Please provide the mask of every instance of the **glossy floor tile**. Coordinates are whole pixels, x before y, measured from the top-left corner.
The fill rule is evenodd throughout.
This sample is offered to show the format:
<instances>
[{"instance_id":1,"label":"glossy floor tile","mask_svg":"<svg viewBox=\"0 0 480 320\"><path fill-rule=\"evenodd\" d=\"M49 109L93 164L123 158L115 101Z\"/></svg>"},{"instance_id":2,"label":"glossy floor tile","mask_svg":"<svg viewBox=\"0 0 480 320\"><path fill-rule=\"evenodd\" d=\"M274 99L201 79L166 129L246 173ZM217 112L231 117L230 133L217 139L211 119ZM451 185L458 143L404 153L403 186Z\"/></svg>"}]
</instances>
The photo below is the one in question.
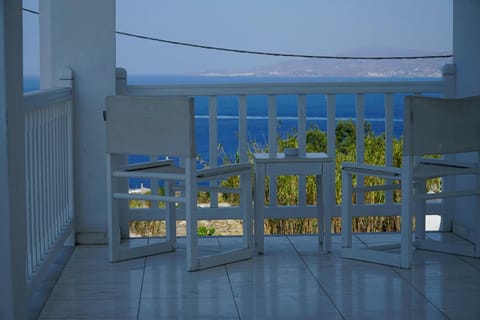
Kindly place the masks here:
<instances>
[{"instance_id":1,"label":"glossy floor tile","mask_svg":"<svg viewBox=\"0 0 480 320\"><path fill-rule=\"evenodd\" d=\"M480 259L471 258L419 250L415 250L413 267L408 270L340 258L341 236L334 236L332 240L332 253L324 254L317 241L317 236L271 236L265 238L265 253L252 259L195 272L187 272L185 265L186 253L183 239L179 239L177 252L163 254L116 263L108 263L106 246L80 246L76 248L42 310L39 319L480 319ZM391 243L398 239L398 234L361 234L354 237L354 246L364 246ZM207 249L214 251L216 247L224 249L238 244L239 238L233 237L204 239Z\"/></svg>"}]
</instances>

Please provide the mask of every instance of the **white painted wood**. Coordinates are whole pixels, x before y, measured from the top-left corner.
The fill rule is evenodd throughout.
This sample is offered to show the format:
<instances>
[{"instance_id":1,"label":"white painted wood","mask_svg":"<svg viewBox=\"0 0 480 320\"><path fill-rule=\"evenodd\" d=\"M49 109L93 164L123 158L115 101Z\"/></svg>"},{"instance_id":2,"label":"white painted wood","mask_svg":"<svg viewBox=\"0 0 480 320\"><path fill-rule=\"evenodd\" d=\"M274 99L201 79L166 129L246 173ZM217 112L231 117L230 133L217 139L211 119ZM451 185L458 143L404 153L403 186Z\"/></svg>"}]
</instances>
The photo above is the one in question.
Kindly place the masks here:
<instances>
[{"instance_id":1,"label":"white painted wood","mask_svg":"<svg viewBox=\"0 0 480 320\"><path fill-rule=\"evenodd\" d=\"M306 138L307 122L306 97L305 95L298 95L297 109L298 116L297 114L298 120L298 140L299 156L305 156L306 150Z\"/></svg>"},{"instance_id":2,"label":"white painted wood","mask_svg":"<svg viewBox=\"0 0 480 320\"><path fill-rule=\"evenodd\" d=\"M388 168L393 166L393 144L394 136L393 107L394 109L393 102L393 94L385 94L385 146L385 164ZM385 202L388 204L393 204L393 192L389 191L385 191ZM391 180L386 180L385 183L388 184L392 182Z\"/></svg>"},{"instance_id":3,"label":"white painted wood","mask_svg":"<svg viewBox=\"0 0 480 320\"><path fill-rule=\"evenodd\" d=\"M324 196L325 190L328 186L323 183L323 175L315 175L316 187L316 200L317 210L320 205L320 211L317 211L318 239L319 246L324 246L324 252L331 252L331 238L330 227L329 223L325 223L330 221L329 216L328 210L329 206L325 202L326 197Z\"/></svg>"},{"instance_id":4,"label":"white painted wood","mask_svg":"<svg viewBox=\"0 0 480 320\"><path fill-rule=\"evenodd\" d=\"M170 170L172 162L168 161L152 162L148 165L136 165L125 168L117 168L112 160L118 154L150 154L163 152L163 155L180 156L188 158L194 157L195 151L192 141L194 141L193 100L186 98L133 97L123 96L115 96L107 98L106 103L107 167L112 173L107 180L108 192L111 196L108 203L109 213L109 243L110 261L117 261L154 252L166 252L174 250L175 235L168 235L166 241L146 248L139 246L132 248L122 246L122 237L120 232L119 199L148 199L157 201L185 202L185 198L179 197L151 195L145 196L127 193L124 189L118 189L120 182L115 178L124 177L147 177L155 179L162 179L185 180L185 169ZM122 136L121 131L127 133ZM169 231L173 230L169 224Z\"/></svg>"},{"instance_id":5,"label":"white painted wood","mask_svg":"<svg viewBox=\"0 0 480 320\"><path fill-rule=\"evenodd\" d=\"M22 87L22 0L11 1L1 0L0 5L0 136L0 294L0 319L26 319L28 302L26 288L26 265L27 231L25 169L25 140Z\"/></svg>"},{"instance_id":6,"label":"white painted wood","mask_svg":"<svg viewBox=\"0 0 480 320\"><path fill-rule=\"evenodd\" d=\"M476 121L480 114L480 96L458 99L443 99L422 97L408 98L405 105L406 117L410 116L407 126L411 132L421 135L420 139L415 138L407 147L407 155L419 155L435 153L445 154L480 150L480 129ZM470 239L470 249L464 249L465 243L459 242L453 246L446 244L444 249L435 241L425 239L425 233L423 228L425 223L425 200L444 198L447 206L451 203L449 198L458 197L472 199L473 207L470 212L462 211L466 215L473 213L472 220L480 221L478 210L480 195L480 185L478 184L480 173L478 162L453 161L451 157L446 157L446 160L426 159L417 164L414 170L417 184L415 219L420 222L419 226L421 229L416 234L415 246L432 250L450 252L454 251L461 252L474 252L473 256L479 257L477 249L480 245L480 238ZM450 185L437 194L424 194L426 179L433 177L465 176L466 175L475 175L478 182L469 187L463 186L462 190L458 191ZM474 234L478 234L480 230L479 224L470 224L467 229ZM426 116L434 112L439 121L427 122ZM438 135L434 135L428 130L438 130L442 130Z\"/></svg>"},{"instance_id":7,"label":"white painted wood","mask_svg":"<svg viewBox=\"0 0 480 320\"><path fill-rule=\"evenodd\" d=\"M208 100L209 112L209 167L217 167L218 151L218 132L217 109L217 100L216 96L209 96ZM214 193L210 193L210 197L211 207L218 207L218 194ZM215 187L217 183L214 181L210 181L210 186Z\"/></svg>"},{"instance_id":8,"label":"white painted wood","mask_svg":"<svg viewBox=\"0 0 480 320\"><path fill-rule=\"evenodd\" d=\"M325 218L326 232L331 232L331 217L336 216L340 216L340 212L339 208L336 204L336 186L335 182L336 162L335 157L328 165L329 167L324 176L324 182L327 186L324 191L324 197L326 205L327 205ZM336 136L335 132L336 126L335 116L336 112L336 96L332 94L327 94L326 98L327 100L327 154L330 154L331 156L336 155Z\"/></svg>"},{"instance_id":9,"label":"white painted wood","mask_svg":"<svg viewBox=\"0 0 480 320\"><path fill-rule=\"evenodd\" d=\"M262 83L249 84L245 83L197 84L153 85L128 85L128 95L143 96L159 95L166 96L199 96L222 95L258 95L319 94L328 94L377 93L407 93L412 92L435 93L442 92L443 86L441 81L430 80L428 81L390 81L346 82L328 82Z\"/></svg>"},{"instance_id":10,"label":"white painted wood","mask_svg":"<svg viewBox=\"0 0 480 320\"><path fill-rule=\"evenodd\" d=\"M401 223L400 258L400 263L399 267L406 268L410 268L412 257L412 231L413 220L412 222L415 207L413 190L412 186L413 176L414 159L410 157L402 156L402 169L401 192L402 201L401 210ZM406 142L404 137L404 147Z\"/></svg>"},{"instance_id":11,"label":"white painted wood","mask_svg":"<svg viewBox=\"0 0 480 320\"><path fill-rule=\"evenodd\" d=\"M60 88L54 88L46 89L38 91L29 92L24 95L24 108L26 112L37 110L43 107L47 107L57 103L62 103L72 98L72 87L62 87Z\"/></svg>"},{"instance_id":12,"label":"white painted wood","mask_svg":"<svg viewBox=\"0 0 480 320\"><path fill-rule=\"evenodd\" d=\"M297 102L298 131L298 141L299 157L304 157L306 153L306 134L307 126L306 121L307 117L306 106L306 95L298 95ZM302 207L306 206L306 177L302 175L298 175L298 206Z\"/></svg>"},{"instance_id":13,"label":"white painted wood","mask_svg":"<svg viewBox=\"0 0 480 320\"><path fill-rule=\"evenodd\" d=\"M185 187L184 191L186 203L185 202L186 220L187 246L186 251L187 260L186 262L188 271L198 270L201 267L197 258L199 257L198 238L197 230L198 226L198 220L195 214L196 200L196 185L197 183L195 179L196 164L194 158L190 157L185 158L185 168L186 176Z\"/></svg>"},{"instance_id":14,"label":"white painted wood","mask_svg":"<svg viewBox=\"0 0 480 320\"><path fill-rule=\"evenodd\" d=\"M359 163L364 163L365 159L365 143L364 145L365 137L365 132L364 128L365 122L365 109L364 94L356 94L355 98L356 116L356 161ZM357 177L357 186L362 187L364 184L364 176L360 174ZM364 203L364 194L359 193L357 197L357 203L361 205Z\"/></svg>"},{"instance_id":15,"label":"white painted wood","mask_svg":"<svg viewBox=\"0 0 480 320\"><path fill-rule=\"evenodd\" d=\"M336 96L332 94L328 94L326 98L327 98L327 154L334 155L336 149L335 145L336 141L336 137L335 133L336 123Z\"/></svg>"},{"instance_id":16,"label":"white painted wood","mask_svg":"<svg viewBox=\"0 0 480 320\"><path fill-rule=\"evenodd\" d=\"M405 117L409 117L404 121L405 129L405 141L409 143L404 145L404 155L410 155L441 154L467 152L480 150L480 127L477 122L480 117L480 96L461 99L444 99L428 97L406 97L405 104ZM433 113L435 116L435 121L431 121Z\"/></svg>"},{"instance_id":17,"label":"white painted wood","mask_svg":"<svg viewBox=\"0 0 480 320\"><path fill-rule=\"evenodd\" d=\"M352 248L352 199L351 201L352 193L351 189L352 187L352 175L345 170L342 170L342 204L341 208L342 238L342 248Z\"/></svg>"},{"instance_id":18,"label":"white painted wood","mask_svg":"<svg viewBox=\"0 0 480 320\"><path fill-rule=\"evenodd\" d=\"M25 111L25 157L27 224L28 235L27 252L27 275L29 294L32 294L52 262L58 249L64 246L64 242L74 230L73 195L73 177L69 173L73 168L71 150L73 142L71 126L72 88L61 88L31 93L24 97Z\"/></svg>"},{"instance_id":19,"label":"white painted wood","mask_svg":"<svg viewBox=\"0 0 480 320\"><path fill-rule=\"evenodd\" d=\"M107 167L111 172L107 180L109 199L109 244L110 260L114 262L126 259L175 250L176 232L175 224L177 211L183 211L187 226L186 269L192 271L215 265L228 263L246 258L245 252L253 253L253 233L252 218L253 212L251 194L251 167L248 163L214 167L197 171L194 129L194 110L193 99L185 97L146 97L116 96L106 98L107 106L106 115ZM204 180L208 182L240 175L241 188L232 189L210 184L201 187L213 194L226 191L240 193L240 208L244 226L243 245L234 251L222 252L206 256L200 255L199 238L197 234L199 214L197 199L198 183ZM130 199L138 199L154 201L154 205L140 216L146 220L162 219L166 221L167 239L154 242L123 239L120 232L119 203ZM164 196L153 193L149 195L138 193L134 194L118 189L118 179L140 177L166 182L166 192ZM139 164L123 167L116 166L112 158L122 154L149 154L168 155L172 160L151 161L145 164ZM165 210L157 207L156 201L167 202ZM181 163L183 167L175 166L175 161L178 157L182 159ZM181 204L178 210L176 204ZM149 214L156 211L156 215Z\"/></svg>"},{"instance_id":20,"label":"white painted wood","mask_svg":"<svg viewBox=\"0 0 480 320\"><path fill-rule=\"evenodd\" d=\"M335 154L335 132L336 122L335 115L336 93L358 93L362 96L367 93L377 93L381 92L385 93L386 121L386 132L387 136L389 131L393 131L393 104L392 97L394 93L417 92L442 92L444 85L441 81L432 83L416 83L410 87L404 82L346 84L349 90L345 91L343 87L338 89L338 84L282 84L256 85L236 84L205 85L165 86L129 86L129 94L173 95L178 94L207 96L230 95L238 95L240 109L242 104L242 99L246 99L248 95L259 94L267 95L268 112L272 113L272 108L275 104L276 95L289 93L297 95L297 99L302 100L301 95L312 94L324 94L327 101L327 149L329 154ZM322 195L328 208L325 213L325 220L329 221L332 216L340 217L340 207L335 204L335 165L333 161L324 166L330 166L322 178L329 187L323 189ZM391 203L381 205L356 205L352 216L385 216L400 215L400 205ZM288 218L294 216L299 216L299 206L276 206L276 184L271 184L269 196L274 207L267 207L262 210L265 218ZM241 218L241 211L231 208L227 209L221 208L208 208L199 211L199 215L206 219L218 218L222 219L227 217L236 219ZM443 214L444 210L442 204L448 200L442 199L442 202L427 201L427 212ZM306 206L300 212L300 217L316 217L315 208L310 206ZM389 151L392 147L393 132L391 138L387 137L386 161L390 161ZM276 117L269 117L269 133L276 131L277 121L273 121ZM181 211L177 211L177 220L185 216ZM239 109L239 132L241 128L242 115ZM304 121L301 110L299 110L299 123ZM354 188L352 192L364 192L368 190ZM239 146L243 143L239 134ZM384 189L392 189L388 183ZM275 177L271 176L269 180L274 181ZM363 110L367 107L363 101ZM361 97L356 100L363 100ZM296 88L291 93L292 88ZM247 153L242 156L247 157Z\"/></svg>"},{"instance_id":21,"label":"white painted wood","mask_svg":"<svg viewBox=\"0 0 480 320\"><path fill-rule=\"evenodd\" d=\"M336 94L343 93L384 93L388 96L397 93L416 92L437 93L442 91L444 84L440 81L405 82L401 81L357 83L342 83L341 87L336 83L301 83L279 84L222 84L194 85L128 86L130 95L172 95L203 96L238 95L240 108L239 115L239 132L241 131L243 119L241 113L242 99L246 99L250 95L267 95L267 103L271 106L275 104L275 96L279 94L296 94L298 99L309 94L319 94L327 100L327 150L329 154L335 154L335 131L336 123L335 114ZM335 163L331 162L331 170L326 173L325 178L330 187L325 189L327 201L330 205L331 216L340 216L340 208L335 205ZM372 210L372 215L390 214L378 206L367 206L358 210L362 211L366 209ZM239 134L240 157L247 158L246 147L241 151L241 146L248 142L242 139L243 134ZM274 117L269 119L271 126L268 130L275 131L272 126L277 125L277 121L273 121ZM436 205L428 204L429 210L434 210ZM274 191L275 185L272 185L271 193L274 200ZM300 112L299 121L304 121ZM282 208L278 213L283 214L284 210ZM216 215L215 211L212 207L212 214ZM233 212L227 214L233 217ZM387 127L388 131L394 127ZM266 214L272 212L267 209ZM211 149L217 146L210 146Z\"/></svg>"},{"instance_id":22,"label":"white painted wood","mask_svg":"<svg viewBox=\"0 0 480 320\"><path fill-rule=\"evenodd\" d=\"M247 109L247 99L246 95L239 95L239 118L238 147L240 162L249 162L248 155L248 144Z\"/></svg>"},{"instance_id":23,"label":"white painted wood","mask_svg":"<svg viewBox=\"0 0 480 320\"><path fill-rule=\"evenodd\" d=\"M478 185L472 189L459 191L448 189L436 194L427 194L426 185L427 179L456 175L476 175L479 181L480 171L478 163L471 163L455 162L451 160L431 159L416 160L415 156L473 151L480 151L480 128L476 121L480 116L480 97L474 97L459 99L447 99L416 96L410 96L405 98L404 119L404 151L401 169L388 166L375 166L359 164L343 164L342 181L348 185L343 185L342 218L349 221L343 221L342 235L343 239L343 246L348 249L341 252L346 257L381 263L386 252L379 253L372 248L357 250L351 248L351 230L349 226L355 206L351 205L352 197L351 176L355 174L361 174L401 180L402 203L401 208L401 238L399 254L390 253L398 256L397 267L410 268L412 261L412 239L413 215L416 215L416 229L415 236L418 241L418 248L441 251L449 253L456 252L460 254L473 253L473 256L478 256L475 250L480 244L475 239L469 250L464 248L467 242L449 243L443 246L436 241L425 239L425 216L427 208L426 201L433 199L473 195L480 199L480 189ZM480 226L472 226L475 234L479 232ZM434 113L436 121L430 121ZM477 219L480 220L477 207ZM360 186L357 191L365 189ZM459 250L454 250L457 245Z\"/></svg>"},{"instance_id":24,"label":"white painted wood","mask_svg":"<svg viewBox=\"0 0 480 320\"><path fill-rule=\"evenodd\" d=\"M298 216L304 218L316 218L316 205L308 205L300 211L298 206L293 205L291 206L281 206L274 208L265 208L264 218L279 219L290 218L294 216ZM198 216L199 220L241 219L242 215L242 211L236 206L230 207L208 208L198 208ZM374 205L367 204L356 209L352 216L400 216L400 205L397 204L389 206L381 204ZM158 210L155 212L150 208L142 208L140 213L138 209L130 209L130 221L137 220L148 220L148 216L153 220L165 220L165 210ZM176 208L176 220L185 220L185 214L183 208ZM340 217L340 206L333 208L329 208L332 212L332 217ZM429 212L440 212L441 205L427 207ZM203 190L201 187L199 190Z\"/></svg>"},{"instance_id":25,"label":"white painted wood","mask_svg":"<svg viewBox=\"0 0 480 320\"><path fill-rule=\"evenodd\" d=\"M342 165L342 171L345 171L353 173L362 173L365 175L373 175L384 178L400 178L402 172L401 168L381 166L367 164L359 163L355 163L343 162ZM361 188L361 187L357 185L357 188Z\"/></svg>"},{"instance_id":26,"label":"white painted wood","mask_svg":"<svg viewBox=\"0 0 480 320\"><path fill-rule=\"evenodd\" d=\"M166 235L167 243L172 243L175 249L176 243L176 202L167 202L166 205L166 215L165 219L166 223ZM173 184L169 181L165 181L165 194L172 197L175 195L175 191L173 189ZM159 210L154 210L157 212Z\"/></svg>"},{"instance_id":27,"label":"white painted wood","mask_svg":"<svg viewBox=\"0 0 480 320\"><path fill-rule=\"evenodd\" d=\"M121 153L142 154L147 155L159 149L165 155L172 155L186 157L195 156L194 140L195 136L194 131L193 110L193 102L186 98L133 97L129 96L111 96L106 99L106 128L107 132L106 149L107 153ZM166 140L161 137L168 137ZM183 107L188 104L188 108Z\"/></svg>"},{"instance_id":28,"label":"white painted wood","mask_svg":"<svg viewBox=\"0 0 480 320\"><path fill-rule=\"evenodd\" d=\"M276 95L268 95L268 131L269 153L273 158L277 152L277 140L276 142L277 136L277 114Z\"/></svg>"},{"instance_id":29,"label":"white painted wood","mask_svg":"<svg viewBox=\"0 0 480 320\"><path fill-rule=\"evenodd\" d=\"M277 143L277 114L276 95L269 95L268 98L268 144L270 157L274 158L277 153L278 148ZM272 207L277 207L277 176L269 176L269 202Z\"/></svg>"},{"instance_id":30,"label":"white painted wood","mask_svg":"<svg viewBox=\"0 0 480 320\"><path fill-rule=\"evenodd\" d=\"M326 153L306 153L305 157L286 157L284 153L279 153L273 158L270 153L256 153L254 156L255 182L255 243L256 249L259 254L263 254L264 250L264 223L265 213L268 209L277 211L283 208L283 206L279 207L270 204L266 206L264 197L265 191L265 177L269 177L283 175L305 175L309 174L317 176L317 183L318 181L317 189L324 189L329 186L322 183L322 177L327 170L325 165L333 160ZM331 242L325 240L331 236L330 232L325 234L324 222L325 212L328 207L323 200L323 196L319 196L316 206L316 218L318 219L319 231L319 243L324 244L323 248L325 252L329 252L331 248L326 246ZM295 211L290 211L290 218L299 216L299 211L305 209L305 206L297 206Z\"/></svg>"}]
</instances>

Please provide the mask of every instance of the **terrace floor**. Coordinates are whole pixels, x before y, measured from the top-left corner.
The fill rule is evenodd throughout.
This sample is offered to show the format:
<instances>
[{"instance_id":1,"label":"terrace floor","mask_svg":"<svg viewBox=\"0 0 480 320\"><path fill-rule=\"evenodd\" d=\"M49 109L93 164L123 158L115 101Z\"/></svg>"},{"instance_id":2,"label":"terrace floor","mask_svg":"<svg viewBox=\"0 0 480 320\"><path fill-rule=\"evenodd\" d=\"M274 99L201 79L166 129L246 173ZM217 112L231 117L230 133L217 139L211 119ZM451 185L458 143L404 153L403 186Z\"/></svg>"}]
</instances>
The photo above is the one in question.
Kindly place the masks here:
<instances>
[{"instance_id":1,"label":"terrace floor","mask_svg":"<svg viewBox=\"0 0 480 320\"><path fill-rule=\"evenodd\" d=\"M185 272L185 244L180 237L177 252L147 257L114 264L107 262L107 246L77 246L40 314L39 319L385 319L480 319L480 259L416 250L414 254L414 264L412 269L408 270L339 258L340 236L333 236L333 253L326 255L321 252L315 236L268 236L265 241L265 255L256 255L253 259L196 272ZM399 234L357 234L354 241L357 246L392 242ZM210 237L202 239L209 246L227 246L239 239L235 237Z\"/></svg>"}]
</instances>

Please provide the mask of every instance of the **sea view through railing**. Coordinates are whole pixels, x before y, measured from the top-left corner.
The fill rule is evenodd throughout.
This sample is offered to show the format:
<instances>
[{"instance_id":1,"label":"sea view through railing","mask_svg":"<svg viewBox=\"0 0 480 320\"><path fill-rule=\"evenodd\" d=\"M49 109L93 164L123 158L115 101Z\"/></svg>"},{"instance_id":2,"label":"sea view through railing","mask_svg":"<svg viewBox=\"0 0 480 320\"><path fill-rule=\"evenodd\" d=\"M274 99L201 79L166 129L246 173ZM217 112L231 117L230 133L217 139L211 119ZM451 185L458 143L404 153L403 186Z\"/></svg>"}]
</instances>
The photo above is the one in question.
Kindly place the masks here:
<instances>
[{"instance_id":1,"label":"sea view through railing","mask_svg":"<svg viewBox=\"0 0 480 320\"><path fill-rule=\"evenodd\" d=\"M403 101L406 94L425 92L403 92L397 88L392 91L369 88L367 92L355 87L350 90L337 90L346 83L360 86L378 82L393 83L398 82L405 83L423 81L434 82L442 80L438 78L381 79L375 78L288 78L282 77L228 76L178 76L128 75L128 85L134 87L146 87L153 86L152 92L156 93L155 86L183 87L191 84L199 94L195 95L196 139L197 150L200 159L206 163L211 163L210 159L213 154L211 146L210 109L212 105L210 98L215 97L216 123L216 133L217 163L223 161L225 157L234 160L239 150L239 109L239 94L203 94L200 89L221 84L231 85L235 93L238 86L246 85L250 86L271 84L281 86L291 84L298 85L305 84L330 84L335 97L334 117L336 123L343 120L357 122L357 94L361 94L363 107L362 120L369 124L373 132L377 135L385 133L386 127L385 115L386 109L385 94L389 92L391 100L390 114L392 125L389 129L394 138L400 138L402 134ZM269 100L272 94L262 94L260 89L259 93L245 93L246 113L246 138L249 149L254 143L256 147L264 148L269 145L269 120ZM285 94L274 94L276 117L275 134L283 138L297 133L299 121L298 94L296 92ZM328 92L311 90L305 94L305 128L317 128L326 132L328 119ZM25 92L38 89L38 77L25 77ZM129 162L146 161L144 156L131 156ZM131 187L138 188L144 182L132 180Z\"/></svg>"}]
</instances>

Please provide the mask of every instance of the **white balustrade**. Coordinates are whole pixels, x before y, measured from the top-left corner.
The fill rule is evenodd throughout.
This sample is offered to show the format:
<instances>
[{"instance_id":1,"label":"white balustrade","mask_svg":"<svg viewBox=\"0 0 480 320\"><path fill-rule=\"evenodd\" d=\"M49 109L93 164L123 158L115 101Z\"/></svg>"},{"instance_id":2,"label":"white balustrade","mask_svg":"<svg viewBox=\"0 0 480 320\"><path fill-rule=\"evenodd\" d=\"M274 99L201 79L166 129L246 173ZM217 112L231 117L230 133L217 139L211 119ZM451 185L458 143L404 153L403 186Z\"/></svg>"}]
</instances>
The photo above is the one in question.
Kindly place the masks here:
<instances>
[{"instance_id":1,"label":"white balustrade","mask_svg":"<svg viewBox=\"0 0 480 320\"><path fill-rule=\"evenodd\" d=\"M25 122L25 134L27 221L27 282L31 294L34 289L36 282L40 279L54 258L56 249L63 245L66 239L73 230L73 164L72 107L72 88L60 88L39 91L26 94L24 98Z\"/></svg>"},{"instance_id":2,"label":"white balustrade","mask_svg":"<svg viewBox=\"0 0 480 320\"><path fill-rule=\"evenodd\" d=\"M444 90L444 81L436 79L423 81L369 81L347 82L281 83L229 84L157 85L129 85L127 91L129 95L182 95L198 97L208 97L209 105L209 159L217 159L218 114L222 111L221 106L217 105L218 97L223 96L233 96L238 98L238 151L240 159L248 159L247 123L253 119L247 115L248 96L265 96L266 106L268 113L268 143L269 150L273 155L277 150L277 125L278 97L282 95L293 95L297 96L298 137L300 153L304 153L306 149L306 124L309 116L306 105L308 96L317 95L326 100L326 118L327 150L328 154L335 154L335 139L337 100L338 95L349 94L355 97L354 105L357 141L357 160L364 162L364 135L365 115L372 107L366 101L365 96L373 94L380 94L384 96L385 116L385 131L386 146L385 157L387 165L391 165L393 161L394 120L393 113L393 97L397 94L432 94L441 95ZM272 215L265 218L283 218L291 216L300 217L315 217L315 210L299 212L294 207L286 210L273 211ZM226 211L220 215L213 211L203 210L203 219L227 219L236 218L238 213ZM393 194L389 192L386 196L385 206L391 206L391 215L399 215L398 207L393 202ZM331 189L335 190L334 162L330 171L326 176ZM269 187L271 204L275 204L276 185L272 182ZM372 216L378 215L374 205L364 205L365 210L369 210ZM340 216L340 211L338 206L333 206L332 216ZM305 195L300 192L299 203L304 201ZM328 201L335 202L334 191ZM299 182L301 189L305 183L302 177ZM216 166L215 161L210 161L209 165Z\"/></svg>"}]
</instances>

